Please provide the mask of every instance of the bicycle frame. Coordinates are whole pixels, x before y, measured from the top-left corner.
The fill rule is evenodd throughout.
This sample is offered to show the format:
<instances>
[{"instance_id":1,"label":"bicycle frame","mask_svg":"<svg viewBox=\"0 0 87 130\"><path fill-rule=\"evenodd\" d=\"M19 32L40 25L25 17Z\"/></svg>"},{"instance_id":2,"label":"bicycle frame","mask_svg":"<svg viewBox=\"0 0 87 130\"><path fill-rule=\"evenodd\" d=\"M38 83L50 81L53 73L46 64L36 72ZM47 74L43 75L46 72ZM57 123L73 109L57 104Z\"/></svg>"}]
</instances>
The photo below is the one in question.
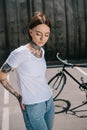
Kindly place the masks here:
<instances>
[{"instance_id":1,"label":"bicycle frame","mask_svg":"<svg viewBox=\"0 0 87 130\"><path fill-rule=\"evenodd\" d=\"M71 68L76 67L87 67L87 64L76 64L68 63L67 60L63 60L59 57L59 53L57 53L57 57L59 61L63 63L62 73L63 72L64 72L68 75L78 84L80 89L85 91L86 93L86 98L87 96L87 83L82 82L81 84L72 74L69 74L71 73L64 68L69 67L73 67Z\"/></svg>"},{"instance_id":2,"label":"bicycle frame","mask_svg":"<svg viewBox=\"0 0 87 130\"><path fill-rule=\"evenodd\" d=\"M62 70L64 72L72 78L75 82L81 86L82 85L75 77L70 74L70 72L69 72L65 69L65 65Z\"/></svg>"},{"instance_id":3,"label":"bicycle frame","mask_svg":"<svg viewBox=\"0 0 87 130\"><path fill-rule=\"evenodd\" d=\"M66 66L65 64L62 69L62 73L65 73L73 79L80 87L79 86L80 90L84 90L80 88L84 88L86 100L82 102L83 103L75 107L71 108L69 107L71 106L70 102L66 101L65 102L67 105L67 106L65 109L63 105L63 109L64 108L62 111L58 112L55 112L57 113L55 114L60 113L64 111L65 111L67 115L69 111L70 112L74 115L80 118L84 118L86 116L80 116L77 114L77 110L75 110L87 104L87 86L86 88L87 84L87 83L80 83L69 71L65 68ZM69 104L67 104L67 103L68 103Z\"/></svg>"},{"instance_id":4,"label":"bicycle frame","mask_svg":"<svg viewBox=\"0 0 87 130\"><path fill-rule=\"evenodd\" d=\"M66 114L69 109L74 114L77 112L74 111L72 111L83 105L87 104L87 83L84 83L83 79L81 79L81 83L75 76L74 78L73 74L71 74L67 68L67 67L71 68L78 67L87 67L87 63L85 64L75 64L69 63L65 60L63 60L59 57L58 53L57 56L58 60L64 65L61 65L61 70L56 73L49 81L48 83L52 89L53 91L53 98L55 102L55 106L61 108L62 108L62 110L58 112L54 112L57 114L58 113L64 112L65 110ZM85 91L86 99L86 100L83 104L78 106L74 108L68 109L70 108L70 104L71 106L70 102L69 102L66 100L59 99L57 98L62 91L66 83L67 78L66 75L68 75L72 79L79 85L79 89L82 91ZM57 101L61 101L60 102L58 106ZM63 104L64 101L65 104ZM83 78L82 76L81 78ZM62 104L61 102L62 101Z\"/></svg>"}]
</instances>

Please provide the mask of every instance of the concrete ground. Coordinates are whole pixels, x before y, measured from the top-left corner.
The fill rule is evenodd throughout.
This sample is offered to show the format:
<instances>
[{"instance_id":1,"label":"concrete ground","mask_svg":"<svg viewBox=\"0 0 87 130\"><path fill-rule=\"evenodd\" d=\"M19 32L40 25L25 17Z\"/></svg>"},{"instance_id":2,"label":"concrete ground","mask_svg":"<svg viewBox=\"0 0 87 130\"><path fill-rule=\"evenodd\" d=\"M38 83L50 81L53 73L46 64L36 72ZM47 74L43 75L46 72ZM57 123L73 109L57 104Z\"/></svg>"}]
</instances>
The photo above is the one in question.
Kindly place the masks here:
<instances>
[{"instance_id":1,"label":"concrete ground","mask_svg":"<svg viewBox=\"0 0 87 130\"><path fill-rule=\"evenodd\" d=\"M58 97L55 102L56 105L55 110L57 114L55 114L54 129L52 130L87 130L87 104L83 102L87 100L86 99L85 92L80 90L78 84L74 82L71 78L67 76L67 81L65 86L62 92ZM82 69L79 69L83 71L78 71L78 69L68 69L70 73L74 75L74 77L76 77L80 82L80 77L83 76L85 81L87 81L87 69L80 68ZM55 69L48 69L48 79L49 79L60 69L53 68ZM68 110L67 112L66 114L66 110ZM61 112L61 113L58 112L62 111ZM62 109L61 107L62 105Z\"/></svg>"},{"instance_id":2,"label":"concrete ground","mask_svg":"<svg viewBox=\"0 0 87 130\"><path fill-rule=\"evenodd\" d=\"M86 97L85 96L85 92L84 92L80 90L78 85L69 77L67 75L67 82L62 92L58 97L54 103L56 104L55 111L58 114L55 114L55 117L54 126L53 130L87 130L87 104L84 104L83 101L85 101ZM0 86L0 130L25 130L24 122L23 120L21 111L18 103L16 99L10 94L3 89L1 85ZM79 71L76 69L68 69L79 81L80 79L80 77L83 76L85 81L87 81L87 76L83 73ZM48 80L61 68L55 68L53 69L47 69L47 76ZM82 68L86 75L87 71L87 70ZM63 112L59 113L59 112L63 110ZM66 112L65 110L67 110L67 114Z\"/></svg>"}]
</instances>

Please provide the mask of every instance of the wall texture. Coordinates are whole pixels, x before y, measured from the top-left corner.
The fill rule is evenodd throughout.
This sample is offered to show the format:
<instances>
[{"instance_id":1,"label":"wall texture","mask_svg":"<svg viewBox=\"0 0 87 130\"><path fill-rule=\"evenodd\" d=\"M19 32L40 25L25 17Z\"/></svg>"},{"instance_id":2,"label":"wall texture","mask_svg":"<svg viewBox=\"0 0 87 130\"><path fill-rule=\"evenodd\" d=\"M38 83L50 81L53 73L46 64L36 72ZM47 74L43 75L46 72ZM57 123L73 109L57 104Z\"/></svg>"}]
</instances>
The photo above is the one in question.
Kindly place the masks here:
<instances>
[{"instance_id":1,"label":"wall texture","mask_svg":"<svg viewBox=\"0 0 87 130\"><path fill-rule=\"evenodd\" d=\"M0 0L0 65L2 64L12 50L23 44L26 44L28 40L27 33L27 25L30 19L33 15L35 11L41 11L45 13L50 19L52 23L52 32L49 41L44 48L45 48L46 52L46 59L48 62L57 60L55 56L58 51L62 57L70 59L87 59L87 50L86 52L87 46L87 0Z\"/></svg>"}]
</instances>

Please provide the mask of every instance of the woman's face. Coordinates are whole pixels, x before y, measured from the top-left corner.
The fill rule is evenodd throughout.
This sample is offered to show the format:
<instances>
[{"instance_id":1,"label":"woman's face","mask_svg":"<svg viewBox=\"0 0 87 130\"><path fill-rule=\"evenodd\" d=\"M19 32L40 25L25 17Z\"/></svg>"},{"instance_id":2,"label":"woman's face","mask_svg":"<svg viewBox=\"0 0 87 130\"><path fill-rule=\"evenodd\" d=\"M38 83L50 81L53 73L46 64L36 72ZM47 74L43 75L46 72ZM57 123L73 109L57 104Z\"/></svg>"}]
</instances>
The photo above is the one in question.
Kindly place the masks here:
<instances>
[{"instance_id":1,"label":"woman's face","mask_svg":"<svg viewBox=\"0 0 87 130\"><path fill-rule=\"evenodd\" d=\"M30 36L31 34L32 39L37 45L41 47L45 45L45 44L49 38L50 34L50 29L47 25L43 24L39 24L41 25L38 25L32 29L29 30Z\"/></svg>"}]
</instances>

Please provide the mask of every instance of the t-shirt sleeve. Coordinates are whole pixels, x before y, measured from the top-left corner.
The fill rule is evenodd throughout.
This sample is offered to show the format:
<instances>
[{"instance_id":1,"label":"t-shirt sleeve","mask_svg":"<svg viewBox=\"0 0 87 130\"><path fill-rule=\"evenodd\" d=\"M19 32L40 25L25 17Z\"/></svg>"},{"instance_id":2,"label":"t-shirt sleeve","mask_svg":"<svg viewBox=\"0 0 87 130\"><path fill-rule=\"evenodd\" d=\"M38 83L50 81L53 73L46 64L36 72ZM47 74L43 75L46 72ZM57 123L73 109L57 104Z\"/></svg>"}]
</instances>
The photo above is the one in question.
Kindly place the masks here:
<instances>
[{"instance_id":1,"label":"t-shirt sleeve","mask_svg":"<svg viewBox=\"0 0 87 130\"><path fill-rule=\"evenodd\" d=\"M23 52L18 51L15 51L11 52L11 53L7 59L6 62L7 63L13 68L14 68L18 67L24 60L26 58L22 56L24 56Z\"/></svg>"}]
</instances>

